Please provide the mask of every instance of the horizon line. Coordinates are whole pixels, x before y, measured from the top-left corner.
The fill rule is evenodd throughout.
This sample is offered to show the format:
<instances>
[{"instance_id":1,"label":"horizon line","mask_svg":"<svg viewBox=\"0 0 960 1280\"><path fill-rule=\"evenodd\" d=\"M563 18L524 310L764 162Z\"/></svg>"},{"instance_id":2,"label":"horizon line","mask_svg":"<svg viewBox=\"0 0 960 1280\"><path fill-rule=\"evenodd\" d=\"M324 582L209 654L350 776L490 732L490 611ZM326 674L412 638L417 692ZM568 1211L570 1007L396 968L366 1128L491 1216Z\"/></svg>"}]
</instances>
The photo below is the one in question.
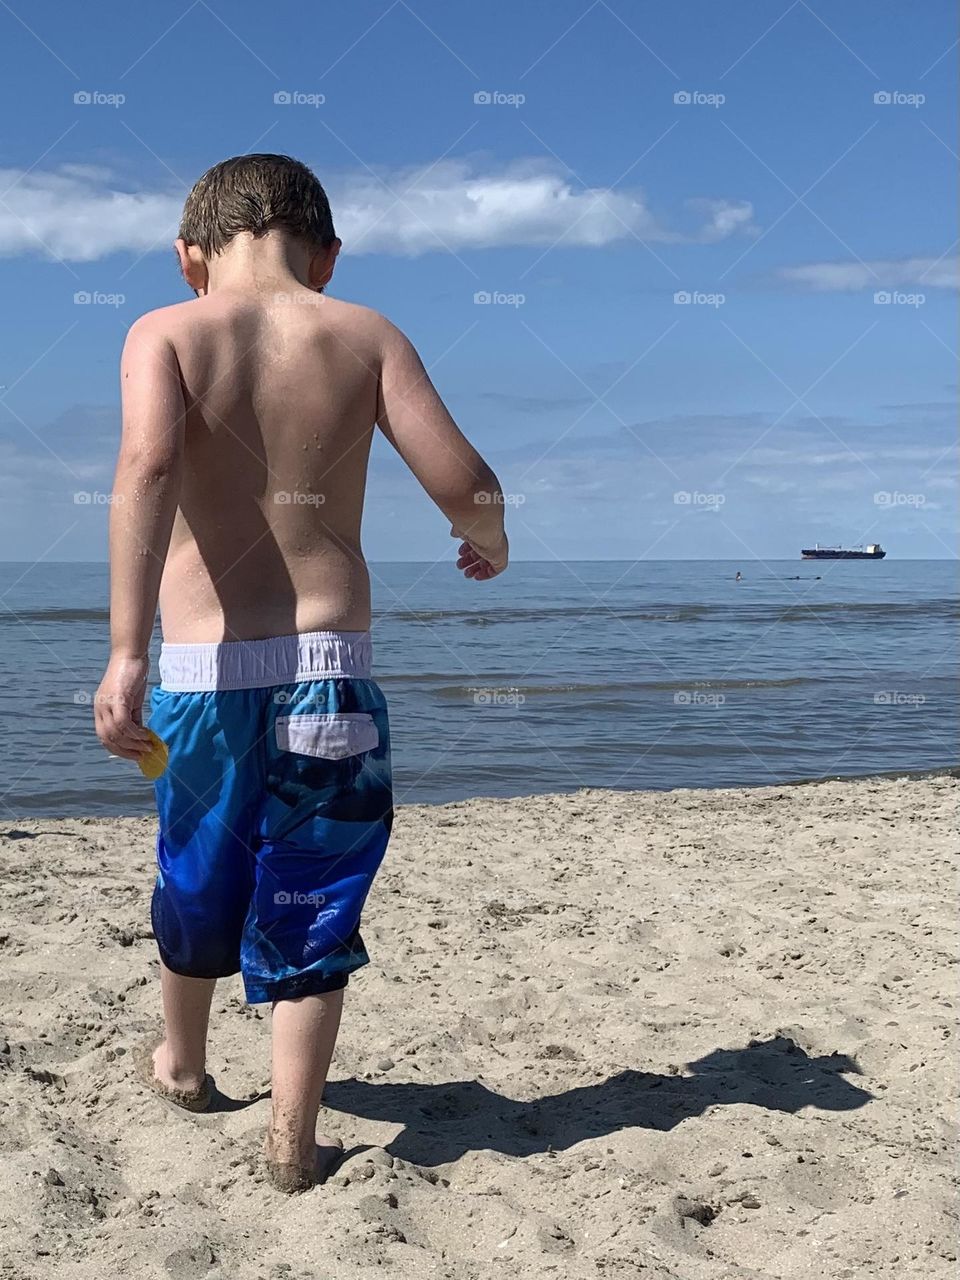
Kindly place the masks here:
<instances>
[{"instance_id":1,"label":"horizon line","mask_svg":"<svg viewBox=\"0 0 960 1280\"><path fill-rule=\"evenodd\" d=\"M589 556L545 559L518 557L511 558L510 565L532 564L609 563L613 564L640 563L658 564L669 563L707 563L730 564L747 563L762 564L768 562L791 563L814 563L797 555L791 556L774 555L766 556L716 557L687 556L654 558L650 557L593 557ZM43 565L93 565L109 567L109 559L92 560L84 559L61 560L47 559L9 559L0 557L0 565L32 565L37 568ZM369 565L397 565L436 566L452 563L446 556L441 559L370 559L365 562ZM910 555L891 557L889 552L885 558L886 562L916 562L951 563L960 561L960 555L939 557Z\"/></svg>"}]
</instances>

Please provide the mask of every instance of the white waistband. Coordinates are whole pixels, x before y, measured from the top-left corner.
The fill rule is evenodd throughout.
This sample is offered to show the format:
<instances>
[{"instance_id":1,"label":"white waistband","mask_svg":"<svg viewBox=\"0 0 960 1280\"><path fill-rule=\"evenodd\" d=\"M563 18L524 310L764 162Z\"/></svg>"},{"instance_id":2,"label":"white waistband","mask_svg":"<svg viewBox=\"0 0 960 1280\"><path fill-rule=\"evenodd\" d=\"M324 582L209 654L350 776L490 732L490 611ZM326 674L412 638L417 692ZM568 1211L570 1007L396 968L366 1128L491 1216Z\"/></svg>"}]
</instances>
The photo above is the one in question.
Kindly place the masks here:
<instances>
[{"instance_id":1,"label":"white waistband","mask_svg":"<svg viewBox=\"0 0 960 1280\"><path fill-rule=\"evenodd\" d=\"M268 687L305 680L344 677L369 678L371 669L371 640L368 632L309 632L300 634L263 639L205 644L162 644L159 660L161 688L173 692L231 690Z\"/></svg>"}]
</instances>

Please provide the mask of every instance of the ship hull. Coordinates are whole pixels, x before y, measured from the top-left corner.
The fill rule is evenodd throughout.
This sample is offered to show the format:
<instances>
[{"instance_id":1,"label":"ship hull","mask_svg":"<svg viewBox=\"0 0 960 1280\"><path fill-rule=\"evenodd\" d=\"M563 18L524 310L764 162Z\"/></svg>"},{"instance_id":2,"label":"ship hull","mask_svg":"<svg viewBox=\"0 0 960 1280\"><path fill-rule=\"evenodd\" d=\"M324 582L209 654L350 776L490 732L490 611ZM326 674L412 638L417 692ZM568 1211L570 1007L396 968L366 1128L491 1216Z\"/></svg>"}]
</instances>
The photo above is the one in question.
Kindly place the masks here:
<instances>
[{"instance_id":1,"label":"ship hull","mask_svg":"<svg viewBox=\"0 0 960 1280\"><path fill-rule=\"evenodd\" d=\"M847 550L806 549L801 552L802 559L807 560L881 560L887 555L885 551L881 550L874 552Z\"/></svg>"}]
</instances>

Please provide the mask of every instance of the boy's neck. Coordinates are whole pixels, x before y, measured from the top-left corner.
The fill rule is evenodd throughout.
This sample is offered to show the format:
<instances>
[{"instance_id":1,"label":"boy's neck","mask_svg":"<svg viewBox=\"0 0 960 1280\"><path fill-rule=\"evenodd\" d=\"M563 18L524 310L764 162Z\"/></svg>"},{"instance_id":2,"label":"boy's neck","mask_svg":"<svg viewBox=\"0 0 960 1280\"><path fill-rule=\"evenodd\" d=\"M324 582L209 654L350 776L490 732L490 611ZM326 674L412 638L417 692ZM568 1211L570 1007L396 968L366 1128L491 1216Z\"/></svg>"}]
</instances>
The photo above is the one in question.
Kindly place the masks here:
<instances>
[{"instance_id":1,"label":"boy's neck","mask_svg":"<svg viewBox=\"0 0 960 1280\"><path fill-rule=\"evenodd\" d=\"M269 232L256 239L249 233L241 233L232 239L223 252L208 262L208 292L223 290L239 290L250 292L309 287L308 279L311 254L306 247L281 232Z\"/></svg>"}]
</instances>

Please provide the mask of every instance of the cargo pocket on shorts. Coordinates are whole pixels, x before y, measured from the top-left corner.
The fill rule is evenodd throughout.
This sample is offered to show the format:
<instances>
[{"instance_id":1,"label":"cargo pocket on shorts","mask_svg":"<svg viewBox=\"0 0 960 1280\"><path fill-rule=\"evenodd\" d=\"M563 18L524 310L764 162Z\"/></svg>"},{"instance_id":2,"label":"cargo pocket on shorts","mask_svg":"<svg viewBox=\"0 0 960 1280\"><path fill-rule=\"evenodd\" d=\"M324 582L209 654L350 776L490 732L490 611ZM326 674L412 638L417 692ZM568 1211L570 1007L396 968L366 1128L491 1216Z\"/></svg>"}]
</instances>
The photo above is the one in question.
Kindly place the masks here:
<instances>
[{"instance_id":1,"label":"cargo pocket on shorts","mask_svg":"<svg viewBox=\"0 0 960 1280\"><path fill-rule=\"evenodd\" d=\"M379 744L379 733L373 717L366 713L332 713L328 714L306 714L277 717L275 724L276 743L279 749L320 759L339 760L374 750Z\"/></svg>"}]
</instances>

